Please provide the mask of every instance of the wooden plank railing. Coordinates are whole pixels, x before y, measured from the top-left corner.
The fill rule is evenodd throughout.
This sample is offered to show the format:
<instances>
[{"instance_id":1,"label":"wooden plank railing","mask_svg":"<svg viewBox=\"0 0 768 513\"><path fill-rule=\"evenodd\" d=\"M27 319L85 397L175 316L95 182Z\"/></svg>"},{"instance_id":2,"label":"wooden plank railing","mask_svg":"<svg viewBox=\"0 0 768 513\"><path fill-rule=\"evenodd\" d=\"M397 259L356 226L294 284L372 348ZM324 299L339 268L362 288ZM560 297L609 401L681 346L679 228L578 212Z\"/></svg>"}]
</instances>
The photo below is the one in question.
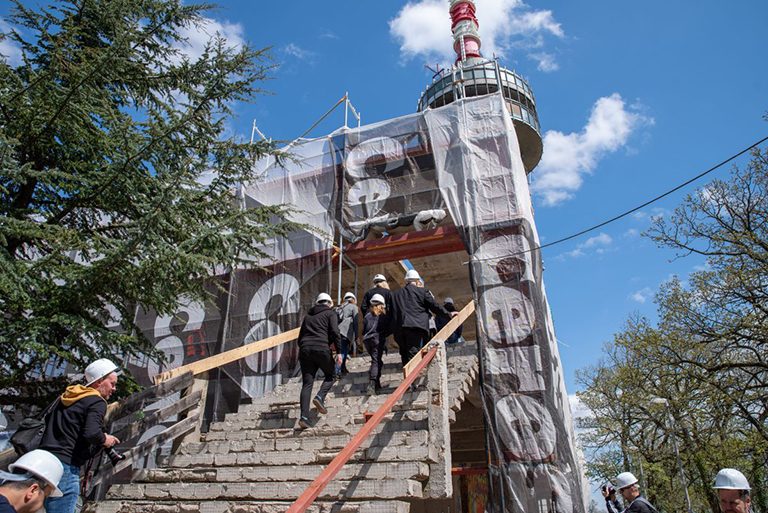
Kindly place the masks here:
<instances>
[{"instance_id":1,"label":"wooden plank railing","mask_svg":"<svg viewBox=\"0 0 768 513\"><path fill-rule=\"evenodd\" d=\"M155 383L161 383L187 372L197 375L233 362L251 355L292 341L298 338L299 328L295 329L230 350L159 374L154 379Z\"/></svg>"}]
</instances>

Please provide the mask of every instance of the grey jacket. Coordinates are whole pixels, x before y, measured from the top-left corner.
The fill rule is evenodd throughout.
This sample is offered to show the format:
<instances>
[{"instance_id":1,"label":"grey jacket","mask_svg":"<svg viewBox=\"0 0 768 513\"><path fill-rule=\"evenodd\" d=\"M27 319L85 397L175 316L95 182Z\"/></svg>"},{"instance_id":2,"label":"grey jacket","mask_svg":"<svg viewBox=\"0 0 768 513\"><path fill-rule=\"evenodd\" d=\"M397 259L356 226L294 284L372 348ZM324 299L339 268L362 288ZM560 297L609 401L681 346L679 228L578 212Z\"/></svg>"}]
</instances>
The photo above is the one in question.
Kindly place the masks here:
<instances>
[{"instance_id":1,"label":"grey jacket","mask_svg":"<svg viewBox=\"0 0 768 513\"><path fill-rule=\"evenodd\" d=\"M347 302L339 307L339 331L341 336L346 338L351 341L356 340L358 331L359 317L358 308L356 304Z\"/></svg>"}]
</instances>

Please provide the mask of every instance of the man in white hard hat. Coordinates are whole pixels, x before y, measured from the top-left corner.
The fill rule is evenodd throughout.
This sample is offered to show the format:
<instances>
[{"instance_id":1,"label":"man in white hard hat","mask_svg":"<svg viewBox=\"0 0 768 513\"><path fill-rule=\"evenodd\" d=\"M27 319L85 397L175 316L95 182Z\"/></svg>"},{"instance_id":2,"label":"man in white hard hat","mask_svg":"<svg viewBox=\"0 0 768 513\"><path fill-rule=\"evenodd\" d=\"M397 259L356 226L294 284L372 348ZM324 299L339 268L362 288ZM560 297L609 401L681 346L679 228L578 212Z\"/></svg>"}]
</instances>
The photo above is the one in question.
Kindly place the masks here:
<instances>
[{"instance_id":1,"label":"man in white hard hat","mask_svg":"<svg viewBox=\"0 0 768 513\"><path fill-rule=\"evenodd\" d=\"M324 399L334 383L334 358L333 353L338 351L340 335L338 325L338 316L332 308L333 302L329 294L325 293L319 293L314 306L310 308L301 325L298 338L299 354L299 359L302 375L302 386L300 394L300 404L301 410L298 424L300 429L305 429L311 427L309 416L310 412L310 398L317 370L323 370L324 380L313 402L319 413L326 414L327 410L324 403Z\"/></svg>"},{"instance_id":2,"label":"man in white hard hat","mask_svg":"<svg viewBox=\"0 0 768 513\"><path fill-rule=\"evenodd\" d=\"M725 468L720 470L716 476L715 483L713 487L718 493L720 508L723 513L749 513L751 506L750 492L751 488L747 479L740 471L730 468Z\"/></svg>"},{"instance_id":3,"label":"man in white hard hat","mask_svg":"<svg viewBox=\"0 0 768 513\"><path fill-rule=\"evenodd\" d=\"M343 375L348 373L346 362L351 345L357 340L357 335L359 328L359 312L357 307L355 294L351 292L347 292L344 296L344 302L339 308L339 320L340 342L341 346L340 350L342 359L338 373Z\"/></svg>"},{"instance_id":4,"label":"man in white hard hat","mask_svg":"<svg viewBox=\"0 0 768 513\"><path fill-rule=\"evenodd\" d=\"M63 466L57 457L46 451L37 449L23 455L8 467L10 472L0 471L0 513L35 513L41 510L47 497L57 497L63 495L58 485L63 473Z\"/></svg>"},{"instance_id":5,"label":"man in white hard hat","mask_svg":"<svg viewBox=\"0 0 768 513\"><path fill-rule=\"evenodd\" d=\"M628 505L623 513L657 513L656 509L648 500L641 496L638 484L638 479L630 472L622 472L616 478L616 488L623 499L624 503Z\"/></svg>"},{"instance_id":6,"label":"man in white hard hat","mask_svg":"<svg viewBox=\"0 0 768 513\"><path fill-rule=\"evenodd\" d=\"M45 500L46 513L74 513L80 489L80 470L83 465L102 450L114 447L120 441L114 436L107 433L104 424L104 417L106 413L107 401L115 390L118 378L119 369L110 359L102 358L91 363L85 370L85 383L68 386L48 418L40 448L50 452L58 458L63 465L63 473L59 486L63 495L60 497L52 496Z\"/></svg>"},{"instance_id":7,"label":"man in white hard hat","mask_svg":"<svg viewBox=\"0 0 768 513\"><path fill-rule=\"evenodd\" d=\"M415 269L410 269L405 276L405 286L391 294L392 311L390 317L391 327L399 347L403 367L419 352L420 348L429 340L429 311L438 316L451 317L458 315L458 312L449 312L435 301L433 294L424 287L420 275Z\"/></svg>"}]
</instances>

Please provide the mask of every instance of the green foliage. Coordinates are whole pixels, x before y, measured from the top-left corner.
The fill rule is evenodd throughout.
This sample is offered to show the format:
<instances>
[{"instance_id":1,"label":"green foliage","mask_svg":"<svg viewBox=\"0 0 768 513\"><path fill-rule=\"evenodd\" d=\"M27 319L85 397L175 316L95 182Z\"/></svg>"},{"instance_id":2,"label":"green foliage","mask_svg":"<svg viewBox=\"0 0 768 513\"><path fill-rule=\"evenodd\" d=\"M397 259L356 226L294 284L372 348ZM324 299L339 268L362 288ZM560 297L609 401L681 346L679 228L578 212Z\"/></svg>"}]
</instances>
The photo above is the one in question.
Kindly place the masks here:
<instances>
[{"instance_id":1,"label":"green foliage","mask_svg":"<svg viewBox=\"0 0 768 513\"><path fill-rule=\"evenodd\" d=\"M604 360L579 374L586 391L580 396L596 415L595 427L585 439L593 457L588 466L592 477L608 480L624 469L641 475L645 492L665 511L686 509L674 447L677 443L694 510L719 512L716 496L711 487L716 472L723 467L737 467L750 478L753 489L753 504L758 512L768 507L766 465L768 461L768 316L768 161L764 152L756 149L745 169L735 169L729 181L715 181L685 199L670 218L657 220L648 235L662 246L674 248L681 255L696 253L707 257L707 268L690 274L687 285L675 278L662 286L656 296L659 318L657 326L645 319L631 318L606 349Z\"/></svg>"},{"instance_id":2,"label":"green foliage","mask_svg":"<svg viewBox=\"0 0 768 513\"><path fill-rule=\"evenodd\" d=\"M181 294L202 298L204 281L212 272L245 262L248 255L260 256L259 245L292 229L283 207L241 208L234 194L239 183L253 178L253 159L275 150L264 143L252 145L228 136L227 122L236 103L251 101L260 90L255 86L267 77L272 67L265 50L229 46L221 36L213 35L200 57L190 58L182 52L186 30L202 26L207 5L189 5L178 0L80 0L32 10L16 0L9 22L17 29L5 36L22 49L22 61L17 66L0 60L0 345L0 390L16 390L47 361L66 361L80 366L98 356L127 355L151 352L151 347L132 329L135 305L140 304L171 314Z\"/></svg>"}]
</instances>

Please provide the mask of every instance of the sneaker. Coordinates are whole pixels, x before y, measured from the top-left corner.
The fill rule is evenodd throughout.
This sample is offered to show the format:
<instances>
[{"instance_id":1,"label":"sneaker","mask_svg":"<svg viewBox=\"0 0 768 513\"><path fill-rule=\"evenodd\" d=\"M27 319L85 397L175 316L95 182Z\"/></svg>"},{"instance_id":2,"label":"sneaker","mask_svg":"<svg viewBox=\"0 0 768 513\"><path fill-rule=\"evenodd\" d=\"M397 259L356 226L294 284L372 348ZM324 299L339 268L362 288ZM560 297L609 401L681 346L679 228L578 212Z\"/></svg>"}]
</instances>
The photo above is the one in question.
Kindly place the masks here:
<instances>
[{"instance_id":1,"label":"sneaker","mask_svg":"<svg viewBox=\"0 0 768 513\"><path fill-rule=\"evenodd\" d=\"M377 395L377 391L376 384L374 380L370 380L366 390L366 395L373 396L373 395Z\"/></svg>"},{"instance_id":2,"label":"sneaker","mask_svg":"<svg viewBox=\"0 0 768 513\"><path fill-rule=\"evenodd\" d=\"M383 388L381 384L380 379L376 379L375 382L375 389L377 393Z\"/></svg>"},{"instance_id":3,"label":"sneaker","mask_svg":"<svg viewBox=\"0 0 768 513\"><path fill-rule=\"evenodd\" d=\"M326 408L322 399L316 396L313 400L313 404L316 408L321 414L327 414L327 408Z\"/></svg>"},{"instance_id":4,"label":"sneaker","mask_svg":"<svg viewBox=\"0 0 768 513\"><path fill-rule=\"evenodd\" d=\"M299 429L303 430L311 427L311 425L308 418L304 417L301 417L298 422Z\"/></svg>"}]
</instances>

